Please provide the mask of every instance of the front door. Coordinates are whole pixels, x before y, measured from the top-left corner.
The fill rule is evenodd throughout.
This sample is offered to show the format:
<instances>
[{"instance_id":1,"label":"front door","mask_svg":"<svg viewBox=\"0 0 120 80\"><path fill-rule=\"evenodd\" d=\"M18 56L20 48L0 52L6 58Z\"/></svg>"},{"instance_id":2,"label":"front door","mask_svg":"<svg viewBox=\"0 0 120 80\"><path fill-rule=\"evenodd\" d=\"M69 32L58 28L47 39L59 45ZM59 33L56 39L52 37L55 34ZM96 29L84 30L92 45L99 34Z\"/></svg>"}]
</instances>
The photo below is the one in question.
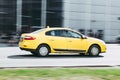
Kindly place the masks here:
<instances>
[{"instance_id":1,"label":"front door","mask_svg":"<svg viewBox=\"0 0 120 80\"><path fill-rule=\"evenodd\" d=\"M84 53L85 52L85 48L86 44L85 43L85 39L82 39L81 34L75 33L77 32L69 31L68 29L67 33L68 37L67 35L67 48L69 51L80 52Z\"/></svg>"}]
</instances>

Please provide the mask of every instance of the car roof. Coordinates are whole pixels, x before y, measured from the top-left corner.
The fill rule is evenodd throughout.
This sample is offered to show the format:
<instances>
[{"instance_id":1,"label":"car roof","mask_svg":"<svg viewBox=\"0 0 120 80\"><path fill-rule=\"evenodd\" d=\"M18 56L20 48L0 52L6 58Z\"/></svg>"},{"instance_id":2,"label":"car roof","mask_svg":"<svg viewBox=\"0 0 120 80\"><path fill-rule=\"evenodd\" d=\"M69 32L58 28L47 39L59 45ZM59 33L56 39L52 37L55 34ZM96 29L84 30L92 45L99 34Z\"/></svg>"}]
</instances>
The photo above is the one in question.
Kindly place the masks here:
<instances>
[{"instance_id":1,"label":"car roof","mask_svg":"<svg viewBox=\"0 0 120 80\"><path fill-rule=\"evenodd\" d=\"M73 29L62 27L52 27L50 28L46 28L46 30L57 30L55 29L59 30L63 29L67 30L71 30Z\"/></svg>"},{"instance_id":2,"label":"car roof","mask_svg":"<svg viewBox=\"0 0 120 80\"><path fill-rule=\"evenodd\" d=\"M52 30L68 30L73 31L79 33L81 33L77 31L70 28L62 27L48 27L46 28L41 28L44 30L41 32L46 32ZM32 32L33 33L39 32L39 30ZM41 29L40 28L40 30L41 30Z\"/></svg>"},{"instance_id":3,"label":"car roof","mask_svg":"<svg viewBox=\"0 0 120 80\"><path fill-rule=\"evenodd\" d=\"M48 28L43 28L35 31L31 33L36 33L49 31L52 30L73 30L69 28L57 27L50 27L52 28L46 27Z\"/></svg>"},{"instance_id":4,"label":"car roof","mask_svg":"<svg viewBox=\"0 0 120 80\"><path fill-rule=\"evenodd\" d=\"M77 31L70 28L62 27L50 27L52 28L48 27L47 27L45 31L46 33L46 31L55 30L68 30L73 31L79 33L81 33Z\"/></svg>"}]
</instances>

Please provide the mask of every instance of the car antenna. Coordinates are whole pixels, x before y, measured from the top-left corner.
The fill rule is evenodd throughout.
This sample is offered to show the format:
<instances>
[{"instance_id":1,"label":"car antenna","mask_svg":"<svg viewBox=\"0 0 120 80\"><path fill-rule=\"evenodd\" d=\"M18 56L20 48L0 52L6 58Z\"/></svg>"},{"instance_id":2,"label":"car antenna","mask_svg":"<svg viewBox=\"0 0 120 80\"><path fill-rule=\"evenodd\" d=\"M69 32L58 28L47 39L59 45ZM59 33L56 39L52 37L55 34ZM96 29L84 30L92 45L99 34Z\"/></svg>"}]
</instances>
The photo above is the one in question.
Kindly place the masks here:
<instances>
[{"instance_id":1,"label":"car antenna","mask_svg":"<svg viewBox=\"0 0 120 80\"><path fill-rule=\"evenodd\" d=\"M47 26L47 28L50 28L50 26Z\"/></svg>"}]
</instances>

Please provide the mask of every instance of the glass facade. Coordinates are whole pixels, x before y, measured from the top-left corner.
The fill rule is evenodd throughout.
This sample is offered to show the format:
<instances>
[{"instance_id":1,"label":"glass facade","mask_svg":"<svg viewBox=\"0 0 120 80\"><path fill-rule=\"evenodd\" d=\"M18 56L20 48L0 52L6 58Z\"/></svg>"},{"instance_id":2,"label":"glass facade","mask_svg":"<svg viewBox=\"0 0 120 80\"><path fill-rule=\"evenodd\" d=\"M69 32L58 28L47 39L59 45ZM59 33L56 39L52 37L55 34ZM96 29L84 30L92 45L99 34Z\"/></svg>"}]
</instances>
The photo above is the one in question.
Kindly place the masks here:
<instances>
[{"instance_id":1,"label":"glass facade","mask_svg":"<svg viewBox=\"0 0 120 80\"><path fill-rule=\"evenodd\" d=\"M63 16L63 1L61 0L47 0L47 12L46 21L46 25L56 27L62 27L62 23L63 19L62 14Z\"/></svg>"},{"instance_id":2,"label":"glass facade","mask_svg":"<svg viewBox=\"0 0 120 80\"><path fill-rule=\"evenodd\" d=\"M0 31L1 35L3 33L10 33L15 31L16 29L16 15L15 17L16 13L16 0L0 0Z\"/></svg>"},{"instance_id":3,"label":"glass facade","mask_svg":"<svg viewBox=\"0 0 120 80\"><path fill-rule=\"evenodd\" d=\"M0 32L2 32L8 34L10 32L20 32L22 33L26 32L30 32L34 30L36 27L36 29L47 26L61 27L62 25L63 19L62 14L63 16L63 4L62 0L0 0Z\"/></svg>"},{"instance_id":4,"label":"glass facade","mask_svg":"<svg viewBox=\"0 0 120 80\"><path fill-rule=\"evenodd\" d=\"M30 32L33 27L36 26L40 27L41 25L41 0L23 0L22 3L22 32Z\"/></svg>"},{"instance_id":5,"label":"glass facade","mask_svg":"<svg viewBox=\"0 0 120 80\"><path fill-rule=\"evenodd\" d=\"M48 26L61 27L62 25L62 14L63 16L62 11L63 13L62 8L63 5L62 0L23 0L22 3L22 30L20 31L25 32L27 32L25 31L30 32L33 28L37 27L36 28L38 27L39 29L39 27Z\"/></svg>"}]
</instances>

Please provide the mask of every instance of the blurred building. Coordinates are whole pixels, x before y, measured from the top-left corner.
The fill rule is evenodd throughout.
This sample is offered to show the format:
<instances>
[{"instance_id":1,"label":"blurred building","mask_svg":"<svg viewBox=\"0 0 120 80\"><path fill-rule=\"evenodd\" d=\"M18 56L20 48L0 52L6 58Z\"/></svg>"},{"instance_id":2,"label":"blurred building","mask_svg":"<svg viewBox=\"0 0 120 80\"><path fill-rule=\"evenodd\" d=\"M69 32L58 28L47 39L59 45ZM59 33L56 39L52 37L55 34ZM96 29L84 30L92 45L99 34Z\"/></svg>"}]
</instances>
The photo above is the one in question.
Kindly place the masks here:
<instances>
[{"instance_id":1,"label":"blurred building","mask_svg":"<svg viewBox=\"0 0 120 80\"><path fill-rule=\"evenodd\" d=\"M14 31L16 30L16 15L15 17L16 13L16 0L0 0L0 33L9 33L7 32L11 33L9 32Z\"/></svg>"},{"instance_id":2,"label":"blurred building","mask_svg":"<svg viewBox=\"0 0 120 80\"><path fill-rule=\"evenodd\" d=\"M63 14L62 9L62 4L63 4L62 0L23 0L22 2L22 6L20 7L22 7L21 11L22 17L21 21L22 19L21 23L22 27L21 25L21 31L24 32L29 31L27 32L34 30L34 28L39 28L39 27L41 28L46 26L47 25L55 27L57 26L58 27L60 26L61 28L62 24L62 14L63 16L62 12ZM19 5L18 7L20 6L18 2L18 6ZM18 23L19 25L19 22Z\"/></svg>"},{"instance_id":3,"label":"blurred building","mask_svg":"<svg viewBox=\"0 0 120 80\"><path fill-rule=\"evenodd\" d=\"M48 25L54 27L69 27L77 30L80 31L86 35L89 35L89 37L92 33L92 37L96 37L104 40L107 42L114 42L116 38L116 36L120 34L120 0L0 0L0 31L7 32L13 31L16 32L29 32L35 29L33 28L37 28L36 29L44 27Z\"/></svg>"},{"instance_id":4,"label":"blurred building","mask_svg":"<svg viewBox=\"0 0 120 80\"><path fill-rule=\"evenodd\" d=\"M117 37L115 36L120 34L120 0L64 0L64 24L62 25L67 26L68 26L72 28L78 29L85 30L85 34L88 34L88 31L86 30L91 30L92 28L93 33L96 35L98 35L98 37L102 37L102 39L103 39L107 42L114 42L116 38Z\"/></svg>"}]
</instances>

